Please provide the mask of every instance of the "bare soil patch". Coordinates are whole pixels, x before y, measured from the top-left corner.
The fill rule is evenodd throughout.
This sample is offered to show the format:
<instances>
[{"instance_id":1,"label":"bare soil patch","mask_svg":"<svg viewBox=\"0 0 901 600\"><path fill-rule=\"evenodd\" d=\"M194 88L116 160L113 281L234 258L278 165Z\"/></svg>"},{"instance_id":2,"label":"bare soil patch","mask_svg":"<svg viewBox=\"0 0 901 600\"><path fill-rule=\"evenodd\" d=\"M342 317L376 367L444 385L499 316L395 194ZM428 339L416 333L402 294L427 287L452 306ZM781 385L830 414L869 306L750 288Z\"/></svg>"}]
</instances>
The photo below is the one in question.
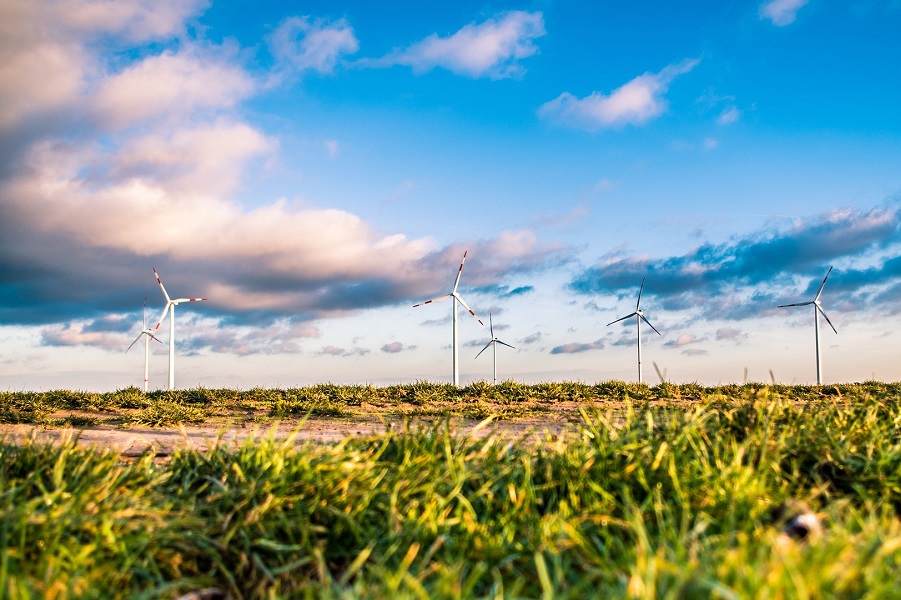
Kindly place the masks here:
<instances>
[{"instance_id":1,"label":"bare soil patch","mask_svg":"<svg viewBox=\"0 0 901 600\"><path fill-rule=\"evenodd\" d=\"M168 427L144 427L106 422L82 427L53 427L25 424L0 424L0 442L19 444L29 439L44 443L58 443L74 439L79 446L112 449L125 457L137 457L148 451L163 459L180 448L202 451L215 446L236 446L253 437L273 436L277 439L291 439L294 444L315 443L338 443L348 438L380 435L389 430L424 427L446 422L456 434L480 437L493 434L499 434L512 439L521 438L536 439L576 432L581 418L578 408L584 404L564 402L556 406L554 411L535 417L495 419L481 426L484 420L463 417L403 416L389 415L378 409L345 417L314 417L266 422L250 422L244 419L224 419L209 423ZM94 416L81 411L60 411L53 418L63 419L72 415L79 417Z\"/></svg>"}]
</instances>

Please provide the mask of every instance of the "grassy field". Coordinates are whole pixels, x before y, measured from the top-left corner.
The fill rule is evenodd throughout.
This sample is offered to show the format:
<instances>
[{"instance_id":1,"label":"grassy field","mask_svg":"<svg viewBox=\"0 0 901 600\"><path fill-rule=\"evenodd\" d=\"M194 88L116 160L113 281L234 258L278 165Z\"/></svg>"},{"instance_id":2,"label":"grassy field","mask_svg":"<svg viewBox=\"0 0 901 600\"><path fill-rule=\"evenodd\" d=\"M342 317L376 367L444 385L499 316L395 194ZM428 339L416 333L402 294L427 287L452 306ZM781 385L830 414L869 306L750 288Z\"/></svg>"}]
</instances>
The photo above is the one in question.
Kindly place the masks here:
<instances>
[{"instance_id":1,"label":"grassy field","mask_svg":"<svg viewBox=\"0 0 901 600\"><path fill-rule=\"evenodd\" d=\"M382 388L327 385L287 390L199 390L144 394L133 388L105 395L66 391L0 394L0 421L48 426L109 423L167 426L175 423L265 421L315 414L349 417L370 412L418 419L376 435L320 445L258 436L235 448L177 452L164 462L149 455L129 461L112 452L74 445L0 444L0 596L14 598L114 597L172 598L193 590L216 587L232 597L419 598L469 597L538 598L632 597L637 598L901 598L901 384L869 383L818 387L749 385L713 387L665 384L651 387L621 383L524 385L508 382L496 387L481 383L462 388L424 383ZM582 408L567 434L521 437L456 435L450 417L514 419L552 413L563 402ZM822 518L822 533L803 542L782 535L774 510L791 499L806 502Z\"/></svg>"}]
</instances>

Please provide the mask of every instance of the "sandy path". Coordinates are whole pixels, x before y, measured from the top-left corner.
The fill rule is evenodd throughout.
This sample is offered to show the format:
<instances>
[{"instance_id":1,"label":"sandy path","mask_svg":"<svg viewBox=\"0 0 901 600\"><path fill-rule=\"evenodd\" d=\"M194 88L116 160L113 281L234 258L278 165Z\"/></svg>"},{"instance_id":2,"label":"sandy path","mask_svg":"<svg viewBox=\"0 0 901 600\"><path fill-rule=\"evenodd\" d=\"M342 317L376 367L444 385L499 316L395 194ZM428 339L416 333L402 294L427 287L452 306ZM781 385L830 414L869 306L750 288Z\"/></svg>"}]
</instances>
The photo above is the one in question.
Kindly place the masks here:
<instances>
[{"instance_id":1,"label":"sandy path","mask_svg":"<svg viewBox=\"0 0 901 600\"><path fill-rule=\"evenodd\" d=\"M375 417L352 419L309 418L306 422L291 421L242 427L214 426L186 426L176 429L100 426L80 428L47 428L31 425L0 425L0 442L19 444L30 438L46 443L56 443L75 438L80 446L112 449L128 457L137 457L149 449L159 457L169 456L177 448L188 448L202 451L218 443L235 446L250 437L261 437L272 434L279 440L294 434L294 442L337 443L349 437L360 437L384 433L389 426L399 430L404 426L402 421L389 421ZM476 420L455 420L453 424L455 432L480 437L492 434L499 434L512 437L557 435L578 430L572 423L550 420L521 419L512 421L498 421L479 428ZM426 425L430 421L422 420L419 424Z\"/></svg>"}]
</instances>

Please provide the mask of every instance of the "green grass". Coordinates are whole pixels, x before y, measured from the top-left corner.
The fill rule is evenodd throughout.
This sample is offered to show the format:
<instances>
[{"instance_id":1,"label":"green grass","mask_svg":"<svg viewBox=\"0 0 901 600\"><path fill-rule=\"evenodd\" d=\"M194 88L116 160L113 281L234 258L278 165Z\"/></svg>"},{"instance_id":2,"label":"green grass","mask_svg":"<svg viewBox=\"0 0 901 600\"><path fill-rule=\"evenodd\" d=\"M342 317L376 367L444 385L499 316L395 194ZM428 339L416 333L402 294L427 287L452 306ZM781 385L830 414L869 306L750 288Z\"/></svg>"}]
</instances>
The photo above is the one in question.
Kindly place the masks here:
<instances>
[{"instance_id":1,"label":"green grass","mask_svg":"<svg viewBox=\"0 0 901 600\"><path fill-rule=\"evenodd\" d=\"M463 387L425 382L389 386L320 384L303 388L242 390L198 388L188 390L143 392L133 387L107 393L59 390L46 392L0 392L0 423L54 426L65 424L66 416L79 417L71 411L90 411L83 418L95 419L94 423L137 424L167 427L179 424L216 424L248 420L259 422L301 418L309 414L324 417L349 417L379 414L391 417L458 417L479 419L492 415L499 419L540 418L559 411L560 404L590 406L618 406L628 401L675 404L704 404L718 399L729 402L753 402L760 398L778 398L801 404L828 400L849 403L885 398L897 398L901 392L901 383L870 382L824 386L790 386L750 383L742 385L702 386L696 383L676 384L667 382L654 386L616 381L589 384L574 382L553 382L526 385L508 380L495 385L479 381Z\"/></svg>"},{"instance_id":2,"label":"green grass","mask_svg":"<svg viewBox=\"0 0 901 600\"><path fill-rule=\"evenodd\" d=\"M166 598L212 585L236 597L410 598L499 597L510 598L892 598L901 596L901 397L898 386L872 383L826 389L761 386L651 388L613 384L517 386L503 399L492 386L440 390L464 406L525 402L554 403L558 397L584 404L581 422L569 435L514 438L496 432L486 437L456 435L449 420L390 428L386 433L327 445L257 437L236 448L176 452L168 462L156 462L148 455L134 461L70 442L54 447L31 442L17 446L0 444L0 596L15 598L78 597ZM254 401L270 407L280 402L347 402L387 402L378 388L319 387L254 393ZM804 544L785 539L771 520L772 509L787 499L804 500L823 517L824 534ZM152 397L151 403L167 402L198 409L216 400L196 392L177 397ZM392 387L391 394L439 393L424 385ZM607 405L595 403L600 394L619 395ZM231 402L251 401L232 391Z\"/></svg>"}]
</instances>

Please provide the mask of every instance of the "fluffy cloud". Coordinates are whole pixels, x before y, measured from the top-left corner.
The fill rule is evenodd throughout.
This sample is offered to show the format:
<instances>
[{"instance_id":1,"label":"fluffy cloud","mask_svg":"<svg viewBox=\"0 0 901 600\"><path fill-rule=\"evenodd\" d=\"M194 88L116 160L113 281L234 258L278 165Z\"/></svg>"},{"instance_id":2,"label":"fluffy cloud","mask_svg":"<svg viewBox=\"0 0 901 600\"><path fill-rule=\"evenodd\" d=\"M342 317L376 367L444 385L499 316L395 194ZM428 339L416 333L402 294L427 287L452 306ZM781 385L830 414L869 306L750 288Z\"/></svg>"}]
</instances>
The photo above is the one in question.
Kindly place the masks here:
<instances>
[{"instance_id":1,"label":"fluffy cloud","mask_svg":"<svg viewBox=\"0 0 901 600\"><path fill-rule=\"evenodd\" d=\"M717 329L715 333L715 339L718 341L730 341L739 344L746 340L748 336L748 333L736 328L726 327Z\"/></svg>"},{"instance_id":2,"label":"fluffy cloud","mask_svg":"<svg viewBox=\"0 0 901 600\"><path fill-rule=\"evenodd\" d=\"M668 107L663 95L668 91L669 85L676 77L692 70L700 62L695 59L685 59L679 63L666 67L658 73L646 73L635 78L607 95L600 92L595 92L581 99L567 92L541 106L538 112L540 116L569 126L591 130L629 125L641 125L661 115Z\"/></svg>"},{"instance_id":3,"label":"fluffy cloud","mask_svg":"<svg viewBox=\"0 0 901 600\"><path fill-rule=\"evenodd\" d=\"M604 345L601 339L599 339L593 342L583 343L569 343L557 346L556 346L550 350L550 354L565 354L580 353L592 350L604 349Z\"/></svg>"},{"instance_id":4,"label":"fluffy cloud","mask_svg":"<svg viewBox=\"0 0 901 600\"><path fill-rule=\"evenodd\" d=\"M402 352L406 350L412 350L417 347L414 345L408 345L406 346L400 342L396 341L385 344L380 348L383 353L394 354Z\"/></svg>"},{"instance_id":5,"label":"fluffy cloud","mask_svg":"<svg viewBox=\"0 0 901 600\"><path fill-rule=\"evenodd\" d=\"M128 322L120 315L96 321L81 321L67 324L44 327L41 331L41 343L46 346L90 346L110 350L124 351L129 342L126 335L122 334L121 325ZM110 328L110 323L115 326Z\"/></svg>"},{"instance_id":6,"label":"fluffy cloud","mask_svg":"<svg viewBox=\"0 0 901 600\"><path fill-rule=\"evenodd\" d=\"M4 58L0 67L0 128L8 128L28 120L48 116L48 111L65 111L73 113L69 118L78 118L80 97L104 69L85 46L102 35L114 34L131 42L145 42L183 33L185 19L198 12L206 4L205 0L163 0L151 3L113 2L82 0L49 0L37 2L29 0L8 0L0 9L0 53Z\"/></svg>"},{"instance_id":7,"label":"fluffy cloud","mask_svg":"<svg viewBox=\"0 0 901 600\"><path fill-rule=\"evenodd\" d=\"M808 3L809 0L771 0L759 6L759 12L760 18L770 20L775 26L785 26L795 21L798 10Z\"/></svg>"},{"instance_id":8,"label":"fluffy cloud","mask_svg":"<svg viewBox=\"0 0 901 600\"><path fill-rule=\"evenodd\" d=\"M292 17L282 22L269 39L271 51L283 66L298 72L313 71L321 73L331 73L335 68L341 55L357 53L359 44L349 23L344 18L332 23L322 19L312 19L308 17Z\"/></svg>"},{"instance_id":9,"label":"fluffy cloud","mask_svg":"<svg viewBox=\"0 0 901 600\"><path fill-rule=\"evenodd\" d=\"M524 345L533 344L538 342L541 340L542 336L541 332L536 332L518 340L517 344L518 343Z\"/></svg>"},{"instance_id":10,"label":"fluffy cloud","mask_svg":"<svg viewBox=\"0 0 901 600\"><path fill-rule=\"evenodd\" d=\"M374 64L385 66L397 64L413 67L414 71L421 72L437 67L444 68L452 72L476 78L485 77L496 79L519 76L526 72L520 61L539 52L533 40L546 34L541 12L514 11L480 23L470 23L447 38L434 34L403 50L393 53Z\"/></svg>"},{"instance_id":11,"label":"fluffy cloud","mask_svg":"<svg viewBox=\"0 0 901 600\"><path fill-rule=\"evenodd\" d=\"M299 338L319 338L320 334L319 328L310 323L288 319L279 319L266 325L248 327L225 323L220 319L203 318L194 320L190 329L190 335L179 341L178 345L194 352L204 349L217 353L235 354L241 356L265 354L293 354L302 352Z\"/></svg>"},{"instance_id":12,"label":"fluffy cloud","mask_svg":"<svg viewBox=\"0 0 901 600\"><path fill-rule=\"evenodd\" d=\"M663 344L664 347L681 347L693 344L701 343L707 341L706 337L699 338L693 334L684 334L673 340L669 341Z\"/></svg>"},{"instance_id":13,"label":"fluffy cloud","mask_svg":"<svg viewBox=\"0 0 901 600\"><path fill-rule=\"evenodd\" d=\"M123 127L162 117L169 119L182 118L198 110L208 111L232 107L255 92L255 83L244 70L226 58L219 58L223 50L216 48L205 48L194 45L178 51L166 51L158 55L148 57L132 66L103 80L99 85L99 91L91 104L96 119L113 127Z\"/></svg>"},{"instance_id":14,"label":"fluffy cloud","mask_svg":"<svg viewBox=\"0 0 901 600\"><path fill-rule=\"evenodd\" d=\"M349 349L329 345L322 348L318 353L320 355L338 357L343 357L364 356L369 353L369 350L364 348L356 347Z\"/></svg>"}]
</instances>

